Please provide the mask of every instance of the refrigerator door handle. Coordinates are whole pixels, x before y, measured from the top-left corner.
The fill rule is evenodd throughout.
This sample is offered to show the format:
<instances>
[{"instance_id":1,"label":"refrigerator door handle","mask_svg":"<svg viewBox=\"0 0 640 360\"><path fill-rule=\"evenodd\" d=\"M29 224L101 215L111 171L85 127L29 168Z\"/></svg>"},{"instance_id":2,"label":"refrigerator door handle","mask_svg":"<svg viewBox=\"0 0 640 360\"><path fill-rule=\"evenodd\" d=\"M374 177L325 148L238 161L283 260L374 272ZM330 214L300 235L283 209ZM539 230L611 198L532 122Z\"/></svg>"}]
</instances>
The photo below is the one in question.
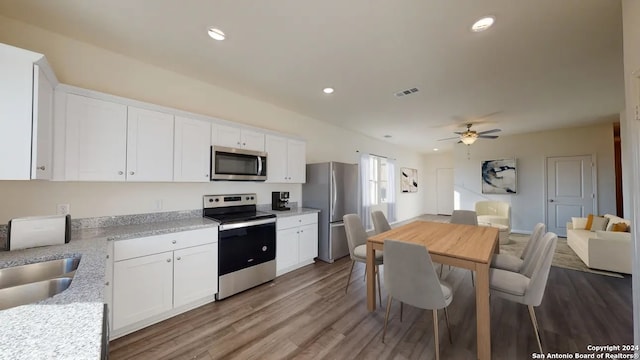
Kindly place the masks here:
<instances>
[{"instance_id":1,"label":"refrigerator door handle","mask_svg":"<svg viewBox=\"0 0 640 360\"><path fill-rule=\"evenodd\" d=\"M337 190L336 186L337 186L335 170L332 169L332 191L331 189L332 194L331 215L331 219L333 219L334 218L335 208L337 200Z\"/></svg>"}]
</instances>

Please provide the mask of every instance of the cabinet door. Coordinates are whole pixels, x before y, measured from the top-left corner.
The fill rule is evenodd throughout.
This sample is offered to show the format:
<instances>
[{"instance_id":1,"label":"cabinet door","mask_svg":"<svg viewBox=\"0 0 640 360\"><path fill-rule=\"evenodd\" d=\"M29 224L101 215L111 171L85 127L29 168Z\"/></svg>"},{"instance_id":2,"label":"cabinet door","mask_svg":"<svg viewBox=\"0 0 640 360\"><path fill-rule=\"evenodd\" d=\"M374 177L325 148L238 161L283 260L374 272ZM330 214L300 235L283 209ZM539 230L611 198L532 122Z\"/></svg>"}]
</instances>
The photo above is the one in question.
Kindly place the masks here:
<instances>
[{"instance_id":1,"label":"cabinet door","mask_svg":"<svg viewBox=\"0 0 640 360\"><path fill-rule=\"evenodd\" d=\"M268 155L267 170L267 182L276 183L283 183L288 182L287 177L287 140L286 138L270 135L266 135L266 144L265 148Z\"/></svg>"},{"instance_id":2,"label":"cabinet door","mask_svg":"<svg viewBox=\"0 0 640 360\"><path fill-rule=\"evenodd\" d=\"M127 107L124 105L85 97L72 94L67 94L66 120L67 130L66 137L67 141L65 154L66 162L66 180L111 181L125 181L126 159Z\"/></svg>"},{"instance_id":3,"label":"cabinet door","mask_svg":"<svg viewBox=\"0 0 640 360\"><path fill-rule=\"evenodd\" d=\"M213 124L212 133L212 145L224 146L234 148L241 148L241 129L238 127L227 126L225 125Z\"/></svg>"},{"instance_id":4,"label":"cabinet door","mask_svg":"<svg viewBox=\"0 0 640 360\"><path fill-rule=\"evenodd\" d=\"M173 252L166 252L158 254L125 260L114 263L113 310L113 328L118 329L172 309L173 299Z\"/></svg>"},{"instance_id":5,"label":"cabinet door","mask_svg":"<svg viewBox=\"0 0 640 360\"><path fill-rule=\"evenodd\" d=\"M317 257L318 253L318 229L317 224L311 224L309 225L301 226L299 229L299 249L298 258L299 262L303 262Z\"/></svg>"},{"instance_id":6,"label":"cabinet door","mask_svg":"<svg viewBox=\"0 0 640 360\"><path fill-rule=\"evenodd\" d=\"M216 294L218 290L218 243L213 243L174 251L174 307L178 307L203 298L208 296L212 296Z\"/></svg>"},{"instance_id":7,"label":"cabinet door","mask_svg":"<svg viewBox=\"0 0 640 360\"><path fill-rule=\"evenodd\" d=\"M288 139L287 154L287 178L288 182L297 183L306 183L306 143L302 141Z\"/></svg>"},{"instance_id":8,"label":"cabinet door","mask_svg":"<svg viewBox=\"0 0 640 360\"><path fill-rule=\"evenodd\" d=\"M44 179L49 180L52 176L52 158L53 144L52 140L53 108L53 86L39 65L33 65L33 127L31 171L31 179Z\"/></svg>"},{"instance_id":9,"label":"cabinet door","mask_svg":"<svg viewBox=\"0 0 640 360\"><path fill-rule=\"evenodd\" d=\"M281 275L287 269L298 264L298 245L299 229L297 228L292 228L278 231L277 234L276 257L276 269L277 275Z\"/></svg>"},{"instance_id":10,"label":"cabinet door","mask_svg":"<svg viewBox=\"0 0 640 360\"><path fill-rule=\"evenodd\" d=\"M173 181L173 170L174 120L173 115L137 108L129 106L127 120L127 172L126 177L127 181Z\"/></svg>"},{"instance_id":11,"label":"cabinet door","mask_svg":"<svg viewBox=\"0 0 640 360\"><path fill-rule=\"evenodd\" d=\"M175 141L174 164L174 181L191 182L210 182L210 176L209 171L210 167L210 147L211 141L210 136L211 128L211 124L207 121L185 118L176 116L175 121Z\"/></svg>"},{"instance_id":12,"label":"cabinet door","mask_svg":"<svg viewBox=\"0 0 640 360\"><path fill-rule=\"evenodd\" d=\"M241 147L248 150L261 151L261 152L265 151L265 134L263 133L246 129L241 130Z\"/></svg>"}]
</instances>

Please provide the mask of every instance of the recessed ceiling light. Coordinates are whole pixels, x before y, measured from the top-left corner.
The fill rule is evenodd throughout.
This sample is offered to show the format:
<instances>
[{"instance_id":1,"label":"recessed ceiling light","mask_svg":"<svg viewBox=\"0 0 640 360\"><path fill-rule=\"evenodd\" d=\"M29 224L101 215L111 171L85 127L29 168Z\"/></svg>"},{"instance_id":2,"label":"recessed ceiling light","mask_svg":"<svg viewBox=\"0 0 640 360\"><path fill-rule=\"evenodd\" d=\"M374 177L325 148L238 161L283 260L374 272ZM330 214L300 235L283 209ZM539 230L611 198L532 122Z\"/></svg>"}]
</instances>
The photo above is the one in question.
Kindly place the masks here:
<instances>
[{"instance_id":1,"label":"recessed ceiling light","mask_svg":"<svg viewBox=\"0 0 640 360\"><path fill-rule=\"evenodd\" d=\"M216 40L220 41L225 39L225 33L218 29L213 27L209 27L208 31L208 35L212 38Z\"/></svg>"},{"instance_id":2,"label":"recessed ceiling light","mask_svg":"<svg viewBox=\"0 0 640 360\"><path fill-rule=\"evenodd\" d=\"M481 32L486 30L491 27L494 23L495 22L495 18L491 16L489 16L480 19L473 24L471 28L472 32Z\"/></svg>"},{"instance_id":3,"label":"recessed ceiling light","mask_svg":"<svg viewBox=\"0 0 640 360\"><path fill-rule=\"evenodd\" d=\"M334 91L334 89L329 87L326 88L324 88L323 91L325 94L332 94Z\"/></svg>"},{"instance_id":4,"label":"recessed ceiling light","mask_svg":"<svg viewBox=\"0 0 640 360\"><path fill-rule=\"evenodd\" d=\"M437 151L436 152L440 150L438 148L434 148L433 151Z\"/></svg>"},{"instance_id":5,"label":"recessed ceiling light","mask_svg":"<svg viewBox=\"0 0 640 360\"><path fill-rule=\"evenodd\" d=\"M385 137L383 138L392 138L392 135L387 134L383 136Z\"/></svg>"}]
</instances>

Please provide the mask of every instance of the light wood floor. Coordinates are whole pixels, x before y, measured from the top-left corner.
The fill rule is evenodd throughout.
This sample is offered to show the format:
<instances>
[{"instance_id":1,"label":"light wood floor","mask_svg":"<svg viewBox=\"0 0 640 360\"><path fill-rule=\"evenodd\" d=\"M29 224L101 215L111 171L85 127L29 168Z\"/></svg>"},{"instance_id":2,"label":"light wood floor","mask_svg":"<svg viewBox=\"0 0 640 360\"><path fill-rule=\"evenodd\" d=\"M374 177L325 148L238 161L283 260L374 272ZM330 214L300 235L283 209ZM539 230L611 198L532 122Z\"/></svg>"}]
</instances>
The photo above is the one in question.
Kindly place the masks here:
<instances>
[{"instance_id":1,"label":"light wood floor","mask_svg":"<svg viewBox=\"0 0 640 360\"><path fill-rule=\"evenodd\" d=\"M365 285L363 281L364 265L357 263L347 295L344 290L350 263L348 257L331 264L320 262L279 277L274 281L221 301L204 306L111 342L110 359L425 359L432 359L434 351L431 312L405 306L403 322L399 322L399 303L393 302L386 344L380 342L385 311L381 308L371 314L366 311ZM633 344L631 277L621 279L552 267L542 306L536 308L545 352L563 353L586 352L587 344ZM442 359L476 359L475 303L469 270L455 269L450 272L445 268L446 279L454 288L454 299L449 308L454 344L448 342L445 321L440 321L440 346ZM526 307L493 297L491 303L492 359L530 359L537 348ZM383 285L383 302L387 303Z\"/></svg>"}]
</instances>

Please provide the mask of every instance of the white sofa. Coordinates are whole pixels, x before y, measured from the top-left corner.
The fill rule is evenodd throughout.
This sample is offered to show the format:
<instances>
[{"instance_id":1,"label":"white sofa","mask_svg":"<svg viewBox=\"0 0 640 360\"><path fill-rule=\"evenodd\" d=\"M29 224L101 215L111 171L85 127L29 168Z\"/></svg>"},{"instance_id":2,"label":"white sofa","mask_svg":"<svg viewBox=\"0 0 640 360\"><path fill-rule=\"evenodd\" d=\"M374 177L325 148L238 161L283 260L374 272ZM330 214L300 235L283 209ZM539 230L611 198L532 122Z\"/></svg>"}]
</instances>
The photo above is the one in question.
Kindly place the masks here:
<instances>
[{"instance_id":1,"label":"white sofa","mask_svg":"<svg viewBox=\"0 0 640 360\"><path fill-rule=\"evenodd\" d=\"M632 270L632 245L631 233L627 232L616 232L610 231L613 224L623 222L630 226L630 221L616 216L607 214L606 216L609 220L606 230L601 230L593 231L582 229L574 229L573 222L567 222L567 242L569 246L589 268L631 274Z\"/></svg>"}]
</instances>

